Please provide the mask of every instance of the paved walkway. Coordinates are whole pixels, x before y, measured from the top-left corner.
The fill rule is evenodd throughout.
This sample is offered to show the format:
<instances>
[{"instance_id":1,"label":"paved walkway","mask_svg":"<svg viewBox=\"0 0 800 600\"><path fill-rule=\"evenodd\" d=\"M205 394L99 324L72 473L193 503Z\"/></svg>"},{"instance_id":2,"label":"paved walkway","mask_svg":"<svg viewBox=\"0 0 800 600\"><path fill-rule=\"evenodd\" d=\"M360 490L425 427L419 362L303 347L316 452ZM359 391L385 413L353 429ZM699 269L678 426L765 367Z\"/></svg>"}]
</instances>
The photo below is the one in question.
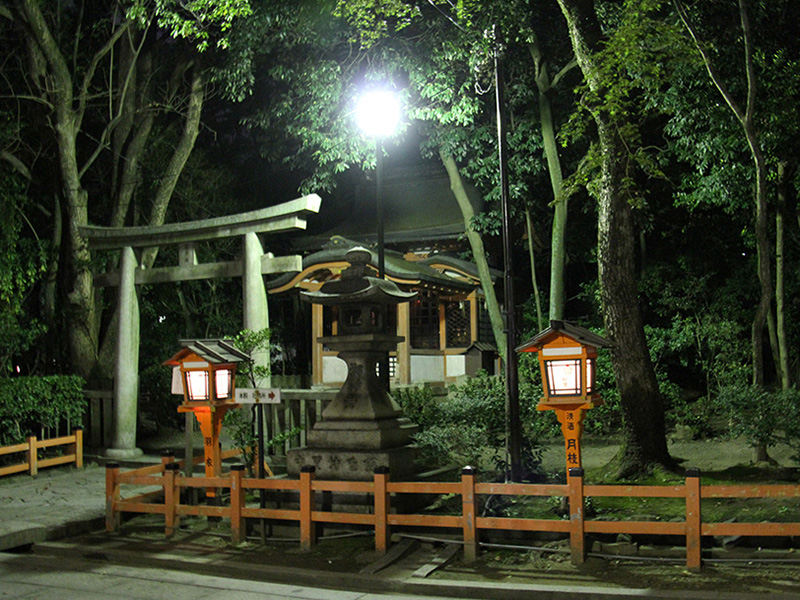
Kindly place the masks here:
<instances>
[{"instance_id":1,"label":"paved walkway","mask_svg":"<svg viewBox=\"0 0 800 600\"><path fill-rule=\"evenodd\" d=\"M236 579L171 570L123 565L89 563L79 560L60 558L56 563L49 557L4 554L0 553L0 596L4 599L69 600L282 600L399 600L407 595L355 592Z\"/></svg>"},{"instance_id":2,"label":"paved walkway","mask_svg":"<svg viewBox=\"0 0 800 600\"><path fill-rule=\"evenodd\" d=\"M44 469L35 477L16 475L0 478L0 551L93 530L103 526L105 509L105 469L97 464L88 464L85 468L63 467Z\"/></svg>"}]
</instances>

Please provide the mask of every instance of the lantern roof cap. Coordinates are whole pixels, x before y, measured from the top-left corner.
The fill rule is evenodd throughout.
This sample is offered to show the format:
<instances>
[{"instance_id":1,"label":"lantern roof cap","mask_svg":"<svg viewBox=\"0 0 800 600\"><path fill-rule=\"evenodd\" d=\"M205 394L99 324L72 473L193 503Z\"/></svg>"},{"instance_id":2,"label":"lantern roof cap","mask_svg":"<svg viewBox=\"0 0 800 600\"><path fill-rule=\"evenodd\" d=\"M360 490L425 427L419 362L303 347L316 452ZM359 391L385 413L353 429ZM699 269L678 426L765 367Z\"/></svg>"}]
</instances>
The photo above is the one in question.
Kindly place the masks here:
<instances>
[{"instance_id":1,"label":"lantern roof cap","mask_svg":"<svg viewBox=\"0 0 800 600\"><path fill-rule=\"evenodd\" d=\"M595 347L609 347L613 345L609 340L585 328L566 321L556 320L550 320L550 326L515 348L515 352L536 352L549 342L559 336L564 336L569 337L583 345Z\"/></svg>"},{"instance_id":2,"label":"lantern roof cap","mask_svg":"<svg viewBox=\"0 0 800 600\"><path fill-rule=\"evenodd\" d=\"M341 273L341 279L325 282L317 292L301 292L301 298L312 303L327 305L337 305L359 303L396 304L407 301L416 296L417 292L404 292L391 280L371 277L372 271L367 267L372 253L363 247L358 246L349 250L344 257L351 265Z\"/></svg>"},{"instance_id":3,"label":"lantern roof cap","mask_svg":"<svg viewBox=\"0 0 800 600\"><path fill-rule=\"evenodd\" d=\"M167 365L179 365L189 355L193 354L212 364L234 363L249 360L250 356L246 353L241 351L234 346L232 340L216 339L186 339L178 341L183 348L162 364Z\"/></svg>"}]
</instances>

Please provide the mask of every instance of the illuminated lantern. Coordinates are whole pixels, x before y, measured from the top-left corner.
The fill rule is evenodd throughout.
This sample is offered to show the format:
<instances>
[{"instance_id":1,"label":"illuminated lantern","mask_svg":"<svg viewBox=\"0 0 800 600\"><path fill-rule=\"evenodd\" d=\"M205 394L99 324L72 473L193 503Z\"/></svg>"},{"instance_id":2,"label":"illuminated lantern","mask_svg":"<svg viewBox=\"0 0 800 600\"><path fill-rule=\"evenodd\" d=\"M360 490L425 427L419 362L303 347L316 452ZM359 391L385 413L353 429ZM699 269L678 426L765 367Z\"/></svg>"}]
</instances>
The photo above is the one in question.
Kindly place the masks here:
<instances>
[{"instance_id":1,"label":"illuminated lantern","mask_svg":"<svg viewBox=\"0 0 800 600\"><path fill-rule=\"evenodd\" d=\"M185 403L211 403L216 404L228 402L234 399L236 363L249 359L247 355L234 347L230 341L222 340L184 340L180 342L184 347L164 364L174 367L173 384L173 393L183 393ZM176 389L175 375L180 374L180 389Z\"/></svg>"},{"instance_id":2,"label":"illuminated lantern","mask_svg":"<svg viewBox=\"0 0 800 600\"><path fill-rule=\"evenodd\" d=\"M184 395L184 403L178 407L178 412L190 412L195 415L204 438L204 455L205 473L207 477L219 476L221 464L219 442L222 419L228 409L239 407L234 403L236 363L249 360L249 356L235 348L230 340L181 340L183 348L163 364L173 367L173 377L172 392ZM208 488L207 495L214 496L216 491Z\"/></svg>"},{"instance_id":3,"label":"illuminated lantern","mask_svg":"<svg viewBox=\"0 0 800 600\"><path fill-rule=\"evenodd\" d=\"M537 352L541 371L544 395L537 406L537 410L555 410L564 435L568 468L581 467L580 441L585 411L604 404L596 390L595 381L597 348L611 346L608 340L582 327L563 321L551 321L550 326L516 348L516 352Z\"/></svg>"}]
</instances>

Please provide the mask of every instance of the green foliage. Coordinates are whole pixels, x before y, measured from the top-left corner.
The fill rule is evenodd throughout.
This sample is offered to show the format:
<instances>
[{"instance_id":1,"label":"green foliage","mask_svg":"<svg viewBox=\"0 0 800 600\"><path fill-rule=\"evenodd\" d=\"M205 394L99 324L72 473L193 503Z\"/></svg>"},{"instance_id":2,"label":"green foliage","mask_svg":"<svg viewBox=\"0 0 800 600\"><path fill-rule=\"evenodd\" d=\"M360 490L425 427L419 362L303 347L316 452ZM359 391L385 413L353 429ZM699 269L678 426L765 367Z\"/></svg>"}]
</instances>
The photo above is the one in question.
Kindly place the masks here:
<instances>
[{"instance_id":1,"label":"green foliage","mask_svg":"<svg viewBox=\"0 0 800 600\"><path fill-rule=\"evenodd\" d=\"M6 208L0 233L0 376L7 375L13 370L13 358L26 351L45 330L44 325L30 315L26 308L26 303L34 286L41 278L45 270L47 257L46 244L37 238L24 212L28 202L22 191L21 183L17 178L0 170L0 198ZM23 234L23 228L33 232L32 238Z\"/></svg>"},{"instance_id":2,"label":"green foliage","mask_svg":"<svg viewBox=\"0 0 800 600\"><path fill-rule=\"evenodd\" d=\"M198 50L202 52L208 48L212 35L217 38L216 47L227 48L229 41L227 35L236 19L250 16L252 12L249 0L132 0L126 10L127 18L145 27L154 17L159 27L166 29L172 37L189 40L195 43Z\"/></svg>"},{"instance_id":3,"label":"green foliage","mask_svg":"<svg viewBox=\"0 0 800 600\"><path fill-rule=\"evenodd\" d=\"M689 53L689 47L675 23L663 18L665 0L626 0L622 3L599 5L598 11L603 21L606 39L594 63L597 70L593 75L594 84L585 83L580 89L581 97L579 108L559 134L563 144L582 139L589 131L595 115L602 113L608 122L613 122L615 133L623 140L628 153L623 159L627 165L625 175L619 177L619 193L624 194L633 206L644 207L649 186L641 185L647 179L666 179L661 148L650 144L646 134L653 129L653 119L658 118L660 110L654 100L673 77L676 64L680 64ZM567 189L572 193L583 187L596 196L603 158L600 147L593 145L574 174L567 181Z\"/></svg>"},{"instance_id":4,"label":"green foliage","mask_svg":"<svg viewBox=\"0 0 800 600\"><path fill-rule=\"evenodd\" d=\"M800 463L800 391L795 389L780 391L771 391L752 386L726 386L721 389L716 400L716 407L719 413L728 419L731 437L742 436L753 446L769 446L781 443L789 445L796 453L794 459Z\"/></svg>"},{"instance_id":5,"label":"green foliage","mask_svg":"<svg viewBox=\"0 0 800 600\"><path fill-rule=\"evenodd\" d=\"M227 411L224 418L223 423L225 430L230 436L235 448L240 450L244 464L252 471L255 456L257 449L257 437L251 412L244 408L241 408Z\"/></svg>"},{"instance_id":6,"label":"green foliage","mask_svg":"<svg viewBox=\"0 0 800 600\"><path fill-rule=\"evenodd\" d=\"M67 419L73 426L80 426L87 404L82 391L85 382L80 377L72 375L60 375L57 376L0 378L0 445L10 445L23 442L30 435L39 436L41 428L54 428Z\"/></svg>"},{"instance_id":7,"label":"green foliage","mask_svg":"<svg viewBox=\"0 0 800 600\"><path fill-rule=\"evenodd\" d=\"M271 334L270 329L266 328L258 331L246 330L242 330L237 334L233 340L235 347L251 356L264 352L269 356L269 342ZM271 372L270 365L256 365L252 359L240 364L237 370L237 374L247 378L249 385L253 387L257 387L257 382L269 377Z\"/></svg>"},{"instance_id":8,"label":"green foliage","mask_svg":"<svg viewBox=\"0 0 800 600\"><path fill-rule=\"evenodd\" d=\"M616 386L611 359L608 351L600 351L596 363L596 387L603 401L602 405L587 411L584 423L584 431L596 435L613 435L619 433L623 426L619 392Z\"/></svg>"},{"instance_id":9,"label":"green foliage","mask_svg":"<svg viewBox=\"0 0 800 600\"><path fill-rule=\"evenodd\" d=\"M258 437L255 422L254 410L249 410L244 407L226 412L223 424L235 447L241 451L242 460L251 473L256 473L254 463L258 448ZM264 442L265 449L283 444L301 433L301 427L294 427L278 434Z\"/></svg>"},{"instance_id":10,"label":"green foliage","mask_svg":"<svg viewBox=\"0 0 800 600\"><path fill-rule=\"evenodd\" d=\"M351 0L345 1L339 0L333 12L334 16L346 19L355 29L350 40L359 42L363 47L368 48L393 31L400 31L409 25L414 18L420 15L419 8L410 3L400 0Z\"/></svg>"},{"instance_id":11,"label":"green foliage","mask_svg":"<svg viewBox=\"0 0 800 600\"><path fill-rule=\"evenodd\" d=\"M447 398L438 400L428 388L414 388L399 390L394 394L408 418L420 425L421 431L414 437L420 463L430 467L450 464L467 465L503 472L505 467L505 395L503 378L480 372L462 384L453 386ZM536 400L530 393L532 386L523 386L520 402L520 418L522 426L522 449L523 467L530 476L538 472L541 459L541 439L553 429L547 416L536 412Z\"/></svg>"}]
</instances>

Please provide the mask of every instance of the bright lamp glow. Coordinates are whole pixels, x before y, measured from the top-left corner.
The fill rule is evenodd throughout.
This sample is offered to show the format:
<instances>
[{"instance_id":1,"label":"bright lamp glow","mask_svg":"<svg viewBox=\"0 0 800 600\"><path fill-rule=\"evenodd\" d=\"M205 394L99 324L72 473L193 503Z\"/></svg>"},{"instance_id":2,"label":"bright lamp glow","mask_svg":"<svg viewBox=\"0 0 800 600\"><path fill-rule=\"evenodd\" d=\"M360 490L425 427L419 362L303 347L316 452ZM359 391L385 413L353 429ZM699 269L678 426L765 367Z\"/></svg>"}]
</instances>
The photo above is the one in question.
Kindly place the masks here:
<instances>
[{"instance_id":1,"label":"bright lamp glow","mask_svg":"<svg viewBox=\"0 0 800 600\"><path fill-rule=\"evenodd\" d=\"M564 359L562 360L550 360L546 361L546 367L549 390L551 396L559 396L568 395L572 396L581 394L581 375L580 371L581 359Z\"/></svg>"},{"instance_id":2,"label":"bright lamp glow","mask_svg":"<svg viewBox=\"0 0 800 600\"><path fill-rule=\"evenodd\" d=\"M215 381L216 399L227 399L231 397L231 384L232 380L231 375L231 371L227 369L220 369L215 372Z\"/></svg>"},{"instance_id":3,"label":"bright lamp glow","mask_svg":"<svg viewBox=\"0 0 800 600\"><path fill-rule=\"evenodd\" d=\"M594 368L595 358L586 358L586 388L587 394L591 394L593 392L594 382Z\"/></svg>"},{"instance_id":4,"label":"bright lamp glow","mask_svg":"<svg viewBox=\"0 0 800 600\"><path fill-rule=\"evenodd\" d=\"M373 90L362 95L357 107L358 126L370 137L385 137L394 134L400 120L400 102L392 92L385 90Z\"/></svg>"},{"instance_id":5,"label":"bright lamp glow","mask_svg":"<svg viewBox=\"0 0 800 600\"><path fill-rule=\"evenodd\" d=\"M185 372L188 398L191 401L201 401L209 399L208 378L208 373L204 370L199 370L195 371L189 371Z\"/></svg>"}]
</instances>

